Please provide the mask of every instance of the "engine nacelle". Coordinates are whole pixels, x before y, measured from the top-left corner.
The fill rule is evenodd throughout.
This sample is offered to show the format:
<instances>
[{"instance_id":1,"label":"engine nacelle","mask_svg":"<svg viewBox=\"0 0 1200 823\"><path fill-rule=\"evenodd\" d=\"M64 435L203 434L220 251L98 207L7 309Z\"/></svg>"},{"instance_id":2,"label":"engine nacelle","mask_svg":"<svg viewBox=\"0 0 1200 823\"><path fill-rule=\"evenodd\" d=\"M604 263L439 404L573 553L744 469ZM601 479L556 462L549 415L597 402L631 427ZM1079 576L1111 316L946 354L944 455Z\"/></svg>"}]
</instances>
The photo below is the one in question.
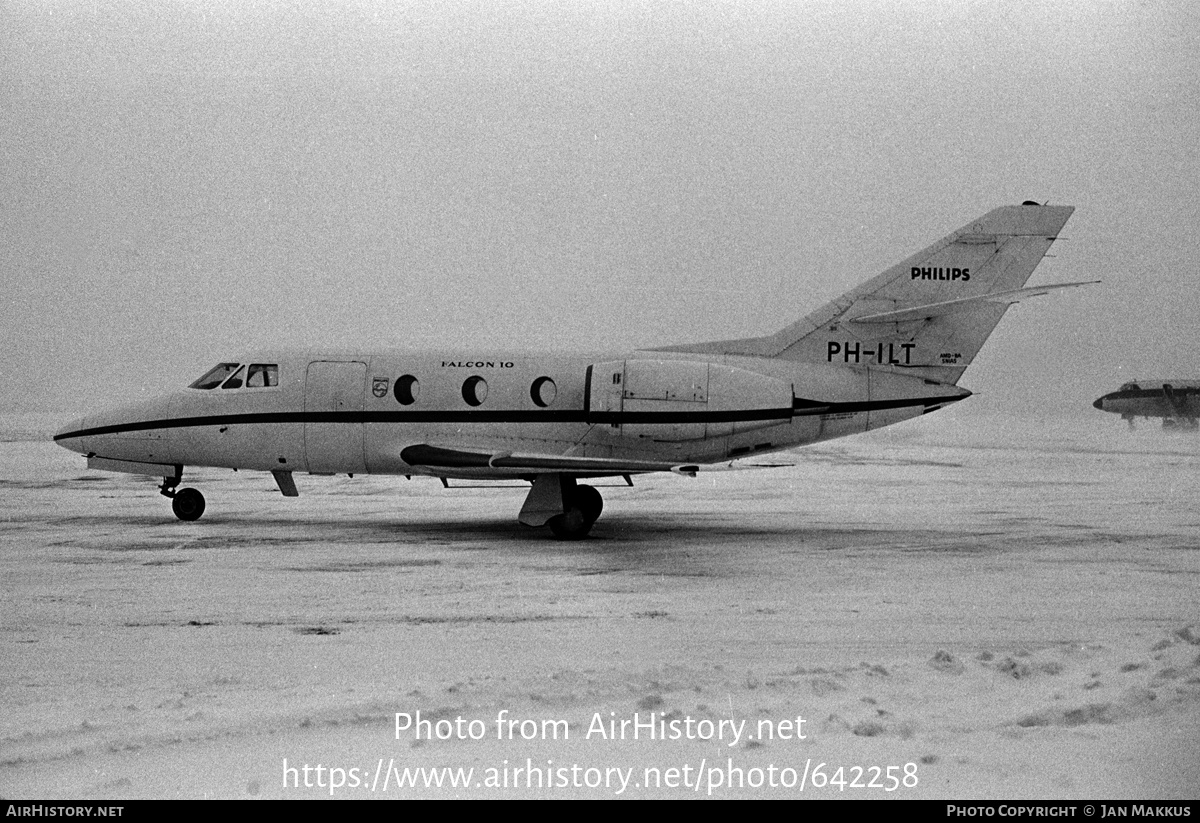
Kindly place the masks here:
<instances>
[{"instance_id":1,"label":"engine nacelle","mask_svg":"<svg viewBox=\"0 0 1200 823\"><path fill-rule=\"evenodd\" d=\"M775 378L743 369L713 363L679 360L647 360L637 359L597 363L589 367L587 411L589 423L610 426L621 435L670 442L700 440L777 425L790 419L792 407L792 386Z\"/></svg>"}]
</instances>

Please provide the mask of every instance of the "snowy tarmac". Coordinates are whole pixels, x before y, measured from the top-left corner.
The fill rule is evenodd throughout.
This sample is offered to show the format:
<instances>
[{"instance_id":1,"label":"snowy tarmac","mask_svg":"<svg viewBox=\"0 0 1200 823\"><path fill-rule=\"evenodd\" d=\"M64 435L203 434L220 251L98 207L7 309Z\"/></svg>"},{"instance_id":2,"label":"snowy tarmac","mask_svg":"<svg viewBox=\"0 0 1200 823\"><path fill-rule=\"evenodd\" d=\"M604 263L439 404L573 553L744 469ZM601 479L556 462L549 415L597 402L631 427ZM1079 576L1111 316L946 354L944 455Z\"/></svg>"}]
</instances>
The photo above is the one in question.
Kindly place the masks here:
<instances>
[{"instance_id":1,"label":"snowy tarmac","mask_svg":"<svg viewBox=\"0 0 1200 823\"><path fill-rule=\"evenodd\" d=\"M43 439L56 419L0 417L0 577L4 582L0 647L0 795L6 798L497 797L1200 798L1200 439L1098 419L1077 428L949 416L789 453L795 467L686 478L654 475L605 489L605 512L587 541L565 544L516 524L522 489L444 489L433 479L297 477L301 498L282 498L268 475L202 469L184 476L208 497L208 512L195 524L176 521L151 479L87 471L82 460Z\"/></svg>"}]
</instances>

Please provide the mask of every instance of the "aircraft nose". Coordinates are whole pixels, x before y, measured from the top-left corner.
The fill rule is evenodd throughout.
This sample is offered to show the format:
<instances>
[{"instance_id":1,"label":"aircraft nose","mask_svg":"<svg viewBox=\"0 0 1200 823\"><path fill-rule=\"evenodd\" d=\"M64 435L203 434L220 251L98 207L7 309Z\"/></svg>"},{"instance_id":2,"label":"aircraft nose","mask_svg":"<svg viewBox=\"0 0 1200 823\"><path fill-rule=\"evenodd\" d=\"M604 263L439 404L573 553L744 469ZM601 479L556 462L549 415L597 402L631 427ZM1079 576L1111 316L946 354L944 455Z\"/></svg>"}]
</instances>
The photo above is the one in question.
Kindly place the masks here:
<instances>
[{"instance_id":1,"label":"aircraft nose","mask_svg":"<svg viewBox=\"0 0 1200 823\"><path fill-rule=\"evenodd\" d=\"M1093 407L1099 410L1103 410L1103 404L1104 398L1102 397L1093 402Z\"/></svg>"},{"instance_id":2,"label":"aircraft nose","mask_svg":"<svg viewBox=\"0 0 1200 823\"><path fill-rule=\"evenodd\" d=\"M54 442L71 451L86 454L87 450L83 432L88 428L87 417L74 420L63 426L53 437Z\"/></svg>"}]
</instances>

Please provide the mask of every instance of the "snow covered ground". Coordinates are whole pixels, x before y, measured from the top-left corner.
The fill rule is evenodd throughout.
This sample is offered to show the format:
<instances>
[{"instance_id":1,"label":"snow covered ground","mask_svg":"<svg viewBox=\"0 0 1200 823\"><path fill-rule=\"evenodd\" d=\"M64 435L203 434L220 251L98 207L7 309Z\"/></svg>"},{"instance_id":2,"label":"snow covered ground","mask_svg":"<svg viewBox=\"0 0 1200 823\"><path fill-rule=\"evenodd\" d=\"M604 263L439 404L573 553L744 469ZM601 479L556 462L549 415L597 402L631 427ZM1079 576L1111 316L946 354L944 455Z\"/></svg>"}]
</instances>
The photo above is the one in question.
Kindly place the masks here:
<instances>
[{"instance_id":1,"label":"snow covered ground","mask_svg":"<svg viewBox=\"0 0 1200 823\"><path fill-rule=\"evenodd\" d=\"M1098 417L1067 425L935 415L913 424L795 452L796 467L691 478L635 477L636 488L605 488L606 511L587 542L560 543L515 523L521 489L443 489L437 481L382 477L297 477L301 498L283 499L268 475L204 469L184 476L209 498L202 521L178 523L151 479L99 473L45 439L59 419L31 416L0 418L0 796L7 798L270 797L645 797L1198 798L1200 787L1200 438Z\"/></svg>"}]
</instances>

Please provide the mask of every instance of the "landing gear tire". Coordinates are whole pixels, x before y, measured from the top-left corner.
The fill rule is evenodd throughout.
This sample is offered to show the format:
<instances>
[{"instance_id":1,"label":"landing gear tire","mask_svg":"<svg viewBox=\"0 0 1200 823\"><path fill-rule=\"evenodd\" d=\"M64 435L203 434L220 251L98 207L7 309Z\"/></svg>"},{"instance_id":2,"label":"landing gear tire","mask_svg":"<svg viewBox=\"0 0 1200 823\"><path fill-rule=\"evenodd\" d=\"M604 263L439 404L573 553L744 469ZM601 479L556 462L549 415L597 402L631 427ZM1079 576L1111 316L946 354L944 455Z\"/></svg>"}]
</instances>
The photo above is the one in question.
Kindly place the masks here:
<instances>
[{"instance_id":1,"label":"landing gear tire","mask_svg":"<svg viewBox=\"0 0 1200 823\"><path fill-rule=\"evenodd\" d=\"M562 514L552 517L547 524L555 537L561 540L578 540L586 537L593 523L587 520L581 510L573 507Z\"/></svg>"},{"instance_id":2,"label":"landing gear tire","mask_svg":"<svg viewBox=\"0 0 1200 823\"><path fill-rule=\"evenodd\" d=\"M547 524L555 537L561 540L578 540L586 537L603 510L603 500L599 492L591 486L581 485L576 487L567 503L565 512L550 519Z\"/></svg>"},{"instance_id":3,"label":"landing gear tire","mask_svg":"<svg viewBox=\"0 0 1200 823\"><path fill-rule=\"evenodd\" d=\"M203 496L197 489L186 488L176 492L172 498L172 509L177 518L184 521L194 521L200 518L205 509L205 500Z\"/></svg>"},{"instance_id":4,"label":"landing gear tire","mask_svg":"<svg viewBox=\"0 0 1200 823\"><path fill-rule=\"evenodd\" d=\"M598 519L603 510L603 499L600 493L593 487L586 485L577 485L571 504L580 509L589 526Z\"/></svg>"}]
</instances>

